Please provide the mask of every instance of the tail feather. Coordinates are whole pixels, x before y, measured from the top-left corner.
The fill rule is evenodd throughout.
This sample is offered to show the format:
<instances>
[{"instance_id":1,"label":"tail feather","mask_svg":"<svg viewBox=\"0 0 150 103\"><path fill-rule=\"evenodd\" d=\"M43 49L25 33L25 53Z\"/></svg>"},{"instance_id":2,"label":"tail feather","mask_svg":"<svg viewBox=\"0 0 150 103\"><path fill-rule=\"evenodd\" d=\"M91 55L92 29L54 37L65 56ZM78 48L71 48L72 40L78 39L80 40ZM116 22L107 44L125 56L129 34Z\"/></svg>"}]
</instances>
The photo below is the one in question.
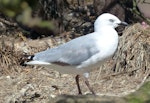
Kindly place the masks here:
<instances>
[{"instance_id":1,"label":"tail feather","mask_svg":"<svg viewBox=\"0 0 150 103\"><path fill-rule=\"evenodd\" d=\"M29 57L28 55L28 60L33 60L34 56L35 55L30 55Z\"/></svg>"},{"instance_id":2,"label":"tail feather","mask_svg":"<svg viewBox=\"0 0 150 103\"><path fill-rule=\"evenodd\" d=\"M28 65L25 63L32 61L34 56L35 55L23 55L23 58L22 56L20 65L24 66Z\"/></svg>"},{"instance_id":3,"label":"tail feather","mask_svg":"<svg viewBox=\"0 0 150 103\"><path fill-rule=\"evenodd\" d=\"M26 65L50 65L51 63L40 61L28 61L30 62L25 62Z\"/></svg>"},{"instance_id":4,"label":"tail feather","mask_svg":"<svg viewBox=\"0 0 150 103\"><path fill-rule=\"evenodd\" d=\"M33 61L34 55L24 55L22 59L23 62L21 64L22 66L31 65L50 65L51 63L46 62L42 61L34 60Z\"/></svg>"}]
</instances>

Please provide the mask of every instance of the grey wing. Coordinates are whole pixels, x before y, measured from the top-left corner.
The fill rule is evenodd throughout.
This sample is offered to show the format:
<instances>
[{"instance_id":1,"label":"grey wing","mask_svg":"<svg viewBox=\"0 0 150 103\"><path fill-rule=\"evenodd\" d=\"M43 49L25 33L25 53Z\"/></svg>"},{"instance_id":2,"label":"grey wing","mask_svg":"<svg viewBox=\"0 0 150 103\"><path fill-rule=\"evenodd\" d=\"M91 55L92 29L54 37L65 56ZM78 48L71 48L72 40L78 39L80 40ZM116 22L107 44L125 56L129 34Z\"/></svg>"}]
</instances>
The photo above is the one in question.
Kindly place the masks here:
<instances>
[{"instance_id":1,"label":"grey wing","mask_svg":"<svg viewBox=\"0 0 150 103\"><path fill-rule=\"evenodd\" d=\"M64 52L61 57L60 57L58 61L61 62L62 62L72 65L76 65L80 64L84 61L85 61L98 52L98 51L92 49L92 48L81 47L77 49L73 48L74 49L69 49L66 51L64 51Z\"/></svg>"},{"instance_id":2,"label":"grey wing","mask_svg":"<svg viewBox=\"0 0 150 103\"><path fill-rule=\"evenodd\" d=\"M55 48L50 49L42 52L36 53L33 59L34 60L42 61L45 62L54 63L59 62L71 65L77 65L88 59L95 54L99 52L99 50L95 47L93 43L89 42L84 42L83 40L83 43L77 42L76 42L72 41L74 42L69 42L65 44L59 46Z\"/></svg>"}]
</instances>

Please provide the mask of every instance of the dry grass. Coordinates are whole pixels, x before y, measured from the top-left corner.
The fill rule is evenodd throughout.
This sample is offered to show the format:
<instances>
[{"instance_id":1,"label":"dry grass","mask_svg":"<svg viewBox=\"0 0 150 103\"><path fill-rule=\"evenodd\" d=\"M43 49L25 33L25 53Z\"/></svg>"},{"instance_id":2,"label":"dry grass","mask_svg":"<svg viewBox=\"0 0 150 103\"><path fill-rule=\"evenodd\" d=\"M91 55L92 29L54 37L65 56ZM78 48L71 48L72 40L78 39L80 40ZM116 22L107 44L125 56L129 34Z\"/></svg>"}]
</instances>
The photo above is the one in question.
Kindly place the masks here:
<instances>
[{"instance_id":1,"label":"dry grass","mask_svg":"<svg viewBox=\"0 0 150 103\"><path fill-rule=\"evenodd\" d=\"M1 43L5 45L0 46L1 64L1 70L0 83L1 81L0 88L0 101L13 102L17 101L20 102L48 102L51 98L61 94L70 94L75 95L77 94L77 90L74 79L74 75L60 74L56 71L50 69L46 69L41 67L30 67L32 66L23 67L19 65L20 61L20 57L24 52L31 53L46 49L47 47L51 47L55 44L62 43L66 41L66 40L56 38L56 40L48 38L49 39L31 41L31 40L24 41L16 40L13 43L8 40L9 43ZM112 60L107 62L99 68L90 73L90 77L89 79L94 89L98 95L124 96L134 91L140 87L149 75L150 69L150 53L149 55L150 47L150 32L149 28L145 29L139 24L135 24L135 25L128 27L120 38L120 43L117 51ZM81 87L85 94L89 92L82 80ZM5 42L7 42L6 40L5 38Z\"/></svg>"}]
</instances>

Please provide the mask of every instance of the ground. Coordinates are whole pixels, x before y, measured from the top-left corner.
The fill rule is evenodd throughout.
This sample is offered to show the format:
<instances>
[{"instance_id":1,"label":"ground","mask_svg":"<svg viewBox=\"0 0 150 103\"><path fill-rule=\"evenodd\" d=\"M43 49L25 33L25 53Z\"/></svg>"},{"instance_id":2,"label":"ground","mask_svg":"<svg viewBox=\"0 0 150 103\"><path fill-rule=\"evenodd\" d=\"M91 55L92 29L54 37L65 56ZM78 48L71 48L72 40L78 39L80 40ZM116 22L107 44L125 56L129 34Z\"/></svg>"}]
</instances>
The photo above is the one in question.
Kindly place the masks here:
<instances>
[{"instance_id":1,"label":"ground","mask_svg":"<svg viewBox=\"0 0 150 103\"><path fill-rule=\"evenodd\" d=\"M1 69L0 78L0 103L27 103L31 102L32 103L51 103L51 99L63 94L70 95L78 95L77 87L76 86L74 77L76 75L62 74L50 68L45 68L37 66L22 66L22 58L25 53L31 54L38 51L45 50L46 48L66 42L66 40L60 39L58 37L52 38L49 37L41 39L33 40L26 38L22 35L24 31L20 30L13 29L12 31L6 31L2 33L1 38L1 66L0 71ZM149 63L148 58L150 57L145 55L149 49L146 45L149 45L150 38L149 33L150 31L147 29L144 31L141 30L141 26L139 27L140 24L136 24L129 27L126 31L124 36L120 38L121 40L119 45L118 50L114 57L99 68L93 70L90 74L89 80L93 88L97 95L101 96L103 95L121 97L133 92L139 88L143 84L145 80L148 80L149 74ZM81 88L84 95L91 94L81 78ZM121 48L122 43L123 43L127 46ZM145 36L141 35L145 31ZM128 41L124 39L123 38L129 39ZM136 46L141 45L143 46ZM131 43L128 42L131 41Z\"/></svg>"}]
</instances>

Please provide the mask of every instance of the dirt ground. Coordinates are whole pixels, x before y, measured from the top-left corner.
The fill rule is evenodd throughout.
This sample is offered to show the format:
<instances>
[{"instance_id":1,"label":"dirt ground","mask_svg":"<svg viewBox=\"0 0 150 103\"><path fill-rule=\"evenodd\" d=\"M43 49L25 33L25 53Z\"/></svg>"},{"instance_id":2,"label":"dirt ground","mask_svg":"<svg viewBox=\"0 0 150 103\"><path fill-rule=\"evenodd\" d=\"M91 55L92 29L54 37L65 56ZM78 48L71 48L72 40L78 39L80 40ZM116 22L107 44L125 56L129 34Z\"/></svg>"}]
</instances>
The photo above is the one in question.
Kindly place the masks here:
<instances>
[{"instance_id":1,"label":"dirt ground","mask_svg":"<svg viewBox=\"0 0 150 103\"><path fill-rule=\"evenodd\" d=\"M54 68L49 69L37 66L20 66L22 56L25 52L29 54L54 46L53 42L52 42L51 38L47 38L35 40L31 40L26 38L22 35L20 31L11 31L12 35L1 35L1 61L0 72L1 70L0 77L0 103L50 103L51 98L55 98L59 95L65 94L70 95L77 95L78 93L74 77L76 75L62 74L52 69ZM105 64L98 68L93 70L90 74L89 80L93 88L97 95L117 96L121 97L135 91L142 85L144 81L149 79L150 66L149 65L149 56L144 55L148 53L147 50L150 50L146 45L147 49L140 48L142 47L137 45L145 44L150 45L150 30L148 29L141 30L141 26L139 27L140 24L136 24L131 26L124 32L125 36L120 37L121 41L117 52L113 58L105 63ZM84 94L90 94L88 89L81 78L81 88ZM67 40L62 40L55 38L56 45L61 44ZM130 44L129 41L132 41L132 47L131 53L126 50L131 48L127 46ZM126 47L121 47L123 42ZM124 54L125 50L127 54L124 58ZM122 38L129 39L127 41ZM136 44L133 43L134 39ZM127 60L123 62L122 60Z\"/></svg>"}]
</instances>

